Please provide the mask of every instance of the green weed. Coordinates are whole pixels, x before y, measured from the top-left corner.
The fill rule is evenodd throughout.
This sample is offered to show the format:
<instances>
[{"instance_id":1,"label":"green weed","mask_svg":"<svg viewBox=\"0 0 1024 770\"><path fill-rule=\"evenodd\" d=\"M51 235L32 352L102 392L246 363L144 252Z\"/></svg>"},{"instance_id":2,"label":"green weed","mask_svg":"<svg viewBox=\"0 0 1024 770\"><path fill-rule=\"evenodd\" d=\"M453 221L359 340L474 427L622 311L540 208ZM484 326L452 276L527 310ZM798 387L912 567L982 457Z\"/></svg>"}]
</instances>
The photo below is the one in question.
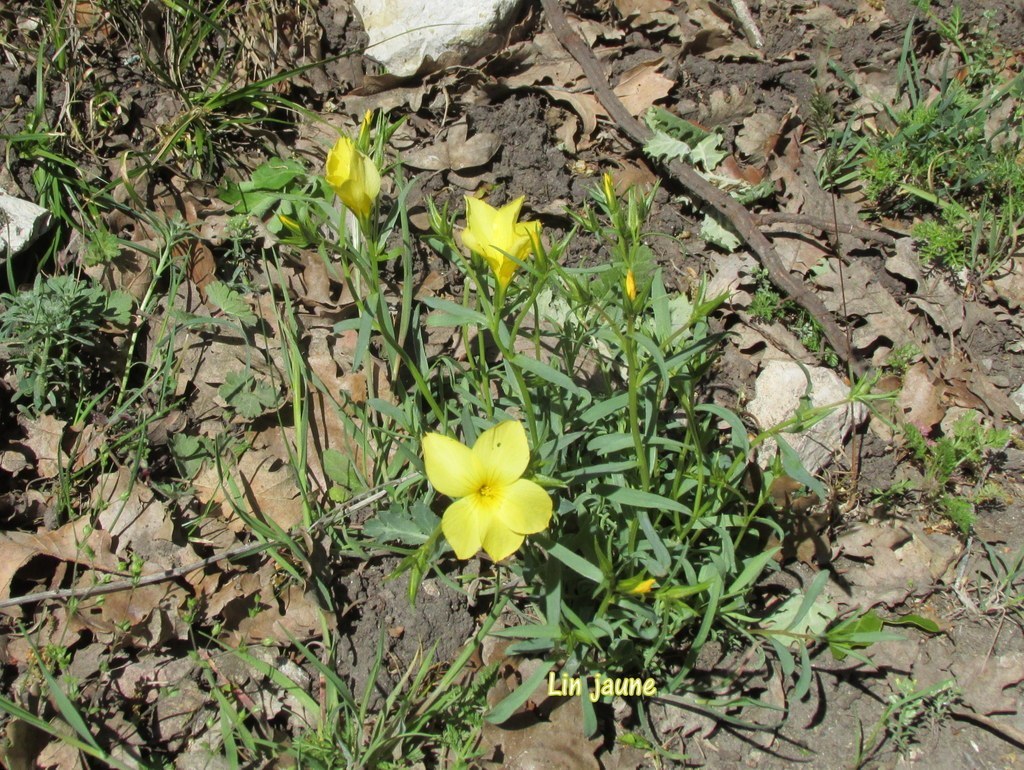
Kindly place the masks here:
<instances>
[{"instance_id":1,"label":"green weed","mask_svg":"<svg viewBox=\"0 0 1024 770\"><path fill-rule=\"evenodd\" d=\"M907 28L899 70L902 105L881 105L885 113L878 132L870 136L865 129L854 130L848 121L843 131L826 131L826 149L818 168L823 187L840 187L857 177L879 214L913 216L916 220L912 229L922 262L942 267L968 283L977 283L1003 269L1008 258L1018 251L1024 223L1024 170L1018 161L1024 146L1012 116L992 124L993 111L1021 115L1024 76L996 65L1011 59L996 41L990 26L967 27L957 7L945 21L931 12L927 2L919 3L940 35L953 50L937 83L929 83L913 48L916 19Z\"/></svg>"},{"instance_id":2,"label":"green weed","mask_svg":"<svg viewBox=\"0 0 1024 770\"><path fill-rule=\"evenodd\" d=\"M894 682L895 692L889 696L889 701L879 720L866 740L861 736L854 767L861 768L875 756L887 740L891 740L895 751L904 756L916 741L921 731L948 718L950 711L959 699L959 692L954 679L948 679L930 686L918 689L914 681L910 679L896 678Z\"/></svg>"},{"instance_id":3,"label":"green weed","mask_svg":"<svg viewBox=\"0 0 1024 770\"><path fill-rule=\"evenodd\" d=\"M753 270L756 288L749 307L749 313L753 319L766 323L772 323L785 320L801 343L809 352L817 354L828 367L838 368L840 364L839 357L826 343L820 324L796 303L782 297L771 283L766 269L759 267Z\"/></svg>"},{"instance_id":4,"label":"green weed","mask_svg":"<svg viewBox=\"0 0 1024 770\"><path fill-rule=\"evenodd\" d=\"M102 288L72 276L56 276L45 279L38 275L31 290L0 296L0 343L6 348L8 361L19 384L14 398L28 402L30 410L37 413L51 411L67 416L72 414L85 393L95 393L101 380L99 375L104 365L102 330L105 324L127 325L132 300L123 293L107 294Z\"/></svg>"},{"instance_id":5,"label":"green weed","mask_svg":"<svg viewBox=\"0 0 1024 770\"><path fill-rule=\"evenodd\" d=\"M980 469L989 452L1003 449L1011 439L1011 432L1007 429L988 428L981 424L974 413L968 413L961 416L953 426L950 435L940 437L936 440L928 440L913 424L907 424L904 429L906 443L915 460L922 465L925 476L922 491L926 500L935 502L947 517L965 533L969 532L975 518L974 509L979 500L977 493L964 496L952 493L952 483L956 475L963 473L971 474Z\"/></svg>"}]
</instances>

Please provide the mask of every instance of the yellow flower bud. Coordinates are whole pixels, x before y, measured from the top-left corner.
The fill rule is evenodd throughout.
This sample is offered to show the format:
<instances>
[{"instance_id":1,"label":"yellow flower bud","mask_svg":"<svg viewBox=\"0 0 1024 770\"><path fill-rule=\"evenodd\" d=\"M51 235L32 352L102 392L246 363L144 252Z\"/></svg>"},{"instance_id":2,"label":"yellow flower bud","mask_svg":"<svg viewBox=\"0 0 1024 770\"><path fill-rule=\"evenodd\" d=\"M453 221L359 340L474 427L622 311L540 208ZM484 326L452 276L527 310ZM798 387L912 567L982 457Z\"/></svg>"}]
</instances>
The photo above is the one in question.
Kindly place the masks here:
<instances>
[{"instance_id":1,"label":"yellow flower bud","mask_svg":"<svg viewBox=\"0 0 1024 770\"><path fill-rule=\"evenodd\" d=\"M611 204L615 199L615 188L613 179L609 173L605 172L602 179L603 192L608 203Z\"/></svg>"},{"instance_id":2,"label":"yellow flower bud","mask_svg":"<svg viewBox=\"0 0 1024 770\"><path fill-rule=\"evenodd\" d=\"M632 269L628 269L625 276L625 294L630 301L635 301L637 294L637 288L634 274Z\"/></svg>"},{"instance_id":3,"label":"yellow flower bud","mask_svg":"<svg viewBox=\"0 0 1024 770\"><path fill-rule=\"evenodd\" d=\"M378 169L370 158L358 150L353 140L348 137L341 137L328 155L326 166L326 180L342 201L344 205L360 219L364 220L369 217L381 187L381 179Z\"/></svg>"},{"instance_id":4,"label":"yellow flower bud","mask_svg":"<svg viewBox=\"0 0 1024 770\"><path fill-rule=\"evenodd\" d=\"M652 590L656 583L655 579L649 578L639 583L629 592L633 594L647 594Z\"/></svg>"},{"instance_id":5,"label":"yellow flower bud","mask_svg":"<svg viewBox=\"0 0 1024 770\"><path fill-rule=\"evenodd\" d=\"M373 115L372 110L367 110L365 113L361 124L357 143L361 146L366 147L370 131Z\"/></svg>"}]
</instances>

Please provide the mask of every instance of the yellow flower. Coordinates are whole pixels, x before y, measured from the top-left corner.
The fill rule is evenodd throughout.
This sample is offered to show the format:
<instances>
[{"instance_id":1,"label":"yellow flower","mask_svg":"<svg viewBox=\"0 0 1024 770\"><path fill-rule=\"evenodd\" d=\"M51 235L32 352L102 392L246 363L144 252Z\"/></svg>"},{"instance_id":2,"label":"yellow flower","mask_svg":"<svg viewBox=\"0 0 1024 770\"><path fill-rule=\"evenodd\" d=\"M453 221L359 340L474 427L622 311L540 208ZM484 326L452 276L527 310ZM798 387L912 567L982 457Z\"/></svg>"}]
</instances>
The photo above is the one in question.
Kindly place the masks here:
<instances>
[{"instance_id":1,"label":"yellow flower","mask_svg":"<svg viewBox=\"0 0 1024 770\"><path fill-rule=\"evenodd\" d=\"M518 198L497 210L482 200L467 196L467 226L462 232L462 239L465 246L486 260L502 287L507 286L518 265L512 258L523 261L533 249L535 240L539 241L541 226L539 222L517 222L524 198Z\"/></svg>"},{"instance_id":2,"label":"yellow flower","mask_svg":"<svg viewBox=\"0 0 1024 770\"><path fill-rule=\"evenodd\" d=\"M326 180L335 191L346 207L360 219L364 220L370 215L374 203L380 191L381 179L379 172L372 160L358 149L352 139L342 136L328 154L326 168Z\"/></svg>"},{"instance_id":3,"label":"yellow flower","mask_svg":"<svg viewBox=\"0 0 1024 770\"><path fill-rule=\"evenodd\" d=\"M637 294L637 288L634 274L632 269L628 269L625 278L625 294L630 301L635 301Z\"/></svg>"},{"instance_id":4,"label":"yellow flower","mask_svg":"<svg viewBox=\"0 0 1024 770\"><path fill-rule=\"evenodd\" d=\"M553 505L550 497L537 483L521 478L528 464L530 451L523 425L514 421L505 421L481 434L472 449L449 437L432 433L423 437L422 446L427 477L437 491L456 500L447 509L442 520L442 531L459 559L469 559L482 548L496 562L513 554L522 544L526 535L540 532L548 526L552 515Z\"/></svg>"}]
</instances>

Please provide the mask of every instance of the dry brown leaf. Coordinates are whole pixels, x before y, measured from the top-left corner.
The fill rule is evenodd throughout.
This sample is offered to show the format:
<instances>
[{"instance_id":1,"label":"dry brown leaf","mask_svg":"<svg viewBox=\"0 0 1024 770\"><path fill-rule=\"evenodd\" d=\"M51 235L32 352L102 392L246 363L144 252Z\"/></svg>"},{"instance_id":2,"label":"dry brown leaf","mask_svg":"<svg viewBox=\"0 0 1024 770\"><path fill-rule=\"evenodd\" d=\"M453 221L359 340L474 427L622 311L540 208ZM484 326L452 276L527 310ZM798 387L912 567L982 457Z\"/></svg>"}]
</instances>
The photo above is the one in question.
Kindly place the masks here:
<instances>
[{"instance_id":1,"label":"dry brown leaf","mask_svg":"<svg viewBox=\"0 0 1024 770\"><path fill-rule=\"evenodd\" d=\"M772 152L778 140L782 122L777 116L766 112L760 112L749 116L743 120L742 128L737 134L735 142L737 148L748 158L755 163L762 163Z\"/></svg>"},{"instance_id":2,"label":"dry brown leaf","mask_svg":"<svg viewBox=\"0 0 1024 770\"><path fill-rule=\"evenodd\" d=\"M905 421L915 426L925 435L930 435L931 431L942 419L946 411L942 404L943 386L933 379L929 366L922 361L910 367L904 376L902 386L897 403Z\"/></svg>"},{"instance_id":3,"label":"dry brown leaf","mask_svg":"<svg viewBox=\"0 0 1024 770\"><path fill-rule=\"evenodd\" d=\"M321 611L315 600L297 586L290 585L274 604L241 621L238 627L238 638L249 643L257 643L270 639L286 644L290 642L291 638L306 639L318 633L321 628ZM274 601L273 597L264 596L263 601ZM276 602L281 603L279 609Z\"/></svg>"},{"instance_id":4,"label":"dry brown leaf","mask_svg":"<svg viewBox=\"0 0 1024 770\"><path fill-rule=\"evenodd\" d=\"M133 248L122 248L117 256L112 260L85 267L84 272L109 291L123 290L137 300L143 299L149 289L153 279L152 267L149 256L141 250L147 247L159 248L163 246L155 239L141 239L133 242Z\"/></svg>"},{"instance_id":5,"label":"dry brown leaf","mask_svg":"<svg viewBox=\"0 0 1024 770\"><path fill-rule=\"evenodd\" d=\"M169 640L186 638L190 627L182 620L179 608L183 606L188 594L178 583L168 582L147 585L129 590L81 600L77 613L71 619L71 627L90 630L99 641L109 643L117 641L151 649ZM79 586L86 587L95 583L100 576L93 572L85 572L79 582Z\"/></svg>"},{"instance_id":6,"label":"dry brown leaf","mask_svg":"<svg viewBox=\"0 0 1024 770\"><path fill-rule=\"evenodd\" d=\"M825 222L832 222L834 216L840 227L860 225L859 211L855 204L841 196L835 198L822 190L814 171L816 164L816 158L800 144L800 131L792 131L785 153L777 157L770 178L783 183L786 212L806 214ZM806 273L823 260L832 249L825 239L812 236L784 225L778 225L772 229L788 234L772 240L785 265L796 272ZM852 249L864 249L866 244L851 236L842 235L839 242L844 253Z\"/></svg>"},{"instance_id":7,"label":"dry brown leaf","mask_svg":"<svg viewBox=\"0 0 1024 770\"><path fill-rule=\"evenodd\" d=\"M27 449L5 449L0 452L0 470L12 477L16 477L22 472L32 466Z\"/></svg>"},{"instance_id":8,"label":"dry brown leaf","mask_svg":"<svg viewBox=\"0 0 1024 770\"><path fill-rule=\"evenodd\" d=\"M227 473L227 479L219 479L217 466L212 465L200 473L193 483L198 497L202 503L219 505L233 528L239 531L246 525L234 512L234 506L240 506L250 514L272 521L286 531L302 522L302 510L297 483L287 460L264 451L249 449L233 467L222 464Z\"/></svg>"},{"instance_id":9,"label":"dry brown leaf","mask_svg":"<svg viewBox=\"0 0 1024 770\"><path fill-rule=\"evenodd\" d=\"M543 90L553 100L569 104L583 122L582 133L585 138L591 136L596 129L598 117L607 115L594 94L577 90L576 85L585 79L583 70L573 57L565 51L552 33L545 31L523 45L531 52L532 62L525 70L502 80L504 85L512 89L526 88Z\"/></svg>"},{"instance_id":10,"label":"dry brown leaf","mask_svg":"<svg viewBox=\"0 0 1024 770\"><path fill-rule=\"evenodd\" d=\"M638 116L646 112L657 101L666 97L674 86L675 82L656 71L665 62L662 56L637 65L623 73L614 91L631 115Z\"/></svg>"},{"instance_id":11,"label":"dry brown leaf","mask_svg":"<svg viewBox=\"0 0 1024 770\"><path fill-rule=\"evenodd\" d=\"M488 723L484 724L482 741L494 753L500 752L503 757L502 767L517 770L540 770L551 767L552 757L558 757L557 767L564 770L597 770L600 766L594 754L601 744L600 738L589 741L583 739L583 717L580 697L547 696L548 681L544 679L529 701L534 707L543 702L545 710L550 712L548 719L541 719L533 707L513 717L507 724L511 729ZM484 664L501 661L500 677L487 693L488 704L494 706L508 695L540 665L540 661L505 656L506 640L485 645L483 652Z\"/></svg>"},{"instance_id":12,"label":"dry brown leaf","mask_svg":"<svg viewBox=\"0 0 1024 770\"><path fill-rule=\"evenodd\" d=\"M664 12L670 10L672 6L671 0L614 0L614 4L619 13L625 18L636 16L642 17L646 15Z\"/></svg>"},{"instance_id":13,"label":"dry brown leaf","mask_svg":"<svg viewBox=\"0 0 1024 770\"><path fill-rule=\"evenodd\" d=\"M960 551L959 541L953 537L936 533L928 534L918 528L896 527L880 525L863 525L846 532L838 539L837 546L844 555L857 562L848 566L837 567L837 571L849 587L849 592L830 582L826 589L833 602L845 608L865 610L878 605L890 607L901 605L911 596L927 595L955 561Z\"/></svg>"},{"instance_id":14,"label":"dry brown leaf","mask_svg":"<svg viewBox=\"0 0 1024 770\"><path fill-rule=\"evenodd\" d=\"M463 171L484 165L494 157L501 145L501 140L498 135L490 132L478 132L469 138L467 124L463 122L451 126L444 140L433 144L406 152L403 156L403 162L414 168L435 171L448 170Z\"/></svg>"},{"instance_id":15,"label":"dry brown leaf","mask_svg":"<svg viewBox=\"0 0 1024 770\"><path fill-rule=\"evenodd\" d=\"M753 114L756 106L753 92L732 83L727 91L723 89L716 89L711 92L706 106L702 105L698 113L698 123L707 129L730 126Z\"/></svg>"},{"instance_id":16,"label":"dry brown leaf","mask_svg":"<svg viewBox=\"0 0 1024 770\"><path fill-rule=\"evenodd\" d=\"M129 468L123 467L116 472L104 474L97 478L91 501L93 507L98 510L98 522L103 530L113 535L117 542L116 553L123 558L131 552L143 558L151 571L183 566L200 560L191 545L178 546L173 541L175 529L170 515L161 500L157 499L153 491L135 478Z\"/></svg>"},{"instance_id":17,"label":"dry brown leaf","mask_svg":"<svg viewBox=\"0 0 1024 770\"><path fill-rule=\"evenodd\" d=\"M471 137L467 137L467 128L465 124L458 124L453 126L448 135L448 152L450 160L450 168L456 171L463 171L481 166L489 162L497 152L501 145L502 140L497 134L490 132L478 132Z\"/></svg>"},{"instance_id":18,"label":"dry brown leaf","mask_svg":"<svg viewBox=\"0 0 1024 770\"><path fill-rule=\"evenodd\" d=\"M977 713L984 715L1018 713L1020 691L1019 687L1024 680L1024 653L1012 652L1006 654L962 657L954 660L952 668L964 702Z\"/></svg>"},{"instance_id":19,"label":"dry brown leaf","mask_svg":"<svg viewBox=\"0 0 1024 770\"><path fill-rule=\"evenodd\" d=\"M858 316L865 322L851 331L854 350L875 349L873 364L881 365L892 348L913 344L927 356L935 356L932 343L924 340L913 330L922 322L907 311L877 279L871 268L863 261L852 261L845 266L842 281L833 260L829 262L830 269L816 278L816 283L827 291L822 292L822 299L828 310L846 317Z\"/></svg>"},{"instance_id":20,"label":"dry brown leaf","mask_svg":"<svg viewBox=\"0 0 1024 770\"><path fill-rule=\"evenodd\" d=\"M657 182L658 178L646 163L623 159L618 162L618 168L610 170L616 190L622 195L631 187L638 187L642 189L648 189Z\"/></svg>"},{"instance_id":21,"label":"dry brown leaf","mask_svg":"<svg viewBox=\"0 0 1024 770\"><path fill-rule=\"evenodd\" d=\"M82 756L78 749L68 742L57 740L50 743L40 752L32 766L41 770L48 770L52 767L56 770L84 770L85 766L82 760Z\"/></svg>"},{"instance_id":22,"label":"dry brown leaf","mask_svg":"<svg viewBox=\"0 0 1024 770\"><path fill-rule=\"evenodd\" d=\"M954 405L969 409L975 409L993 416L999 423L1008 418L1019 421L1022 417L1021 411L1011 398L998 388L986 374L978 368L974 362L960 357L953 358L947 357L941 361L940 372L947 382L947 396Z\"/></svg>"},{"instance_id":23,"label":"dry brown leaf","mask_svg":"<svg viewBox=\"0 0 1024 770\"><path fill-rule=\"evenodd\" d=\"M66 423L46 413L36 418L30 418L24 415L19 415L18 422L27 437L20 442L32 451L36 459L36 471L41 478L48 479L57 476L60 466L68 466L68 457L61 449Z\"/></svg>"},{"instance_id":24,"label":"dry brown leaf","mask_svg":"<svg viewBox=\"0 0 1024 770\"><path fill-rule=\"evenodd\" d=\"M885 265L887 271L909 282L909 303L919 308L929 316L934 323L948 335L956 335L963 327L966 314L966 307L962 294L952 287L937 270L932 270L926 274L923 269L912 238L901 238L897 240L894 255L887 259Z\"/></svg>"},{"instance_id":25,"label":"dry brown leaf","mask_svg":"<svg viewBox=\"0 0 1024 770\"><path fill-rule=\"evenodd\" d=\"M0 564L0 599L10 598L11 581L19 570L36 556L45 555L59 560L72 562L105 572L118 572L119 560L113 553L111 537L109 533L93 528L83 517L52 531L43 531L35 534L20 532L0 533L0 552L4 553Z\"/></svg>"},{"instance_id":26,"label":"dry brown leaf","mask_svg":"<svg viewBox=\"0 0 1024 770\"><path fill-rule=\"evenodd\" d=\"M998 297L1006 301L1011 309L1018 309L1024 306L1024 257L1018 257L1008 261L1001 272L985 283Z\"/></svg>"}]
</instances>

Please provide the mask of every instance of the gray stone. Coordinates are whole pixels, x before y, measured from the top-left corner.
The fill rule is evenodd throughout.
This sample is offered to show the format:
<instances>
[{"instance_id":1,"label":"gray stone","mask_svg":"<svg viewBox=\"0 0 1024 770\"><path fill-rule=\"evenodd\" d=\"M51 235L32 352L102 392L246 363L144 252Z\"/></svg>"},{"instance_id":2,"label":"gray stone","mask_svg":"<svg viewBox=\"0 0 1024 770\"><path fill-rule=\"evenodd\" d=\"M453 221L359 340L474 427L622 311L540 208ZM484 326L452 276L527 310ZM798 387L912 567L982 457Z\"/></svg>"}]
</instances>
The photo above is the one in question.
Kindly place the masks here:
<instances>
[{"instance_id":1,"label":"gray stone","mask_svg":"<svg viewBox=\"0 0 1024 770\"><path fill-rule=\"evenodd\" d=\"M390 74L405 77L415 75L429 58L437 67L460 63L471 57L489 53L499 39L498 34L515 17L522 0L473 0L469 2L453 2L449 0L354 0L354 5L360 16L369 38L368 56L382 63Z\"/></svg>"},{"instance_id":2,"label":"gray stone","mask_svg":"<svg viewBox=\"0 0 1024 770\"><path fill-rule=\"evenodd\" d=\"M24 251L38 238L52 227L53 219L49 211L33 203L0 192L0 258L8 258Z\"/></svg>"},{"instance_id":3,"label":"gray stone","mask_svg":"<svg viewBox=\"0 0 1024 770\"><path fill-rule=\"evenodd\" d=\"M848 399L849 389L833 371L820 367L800 367L795 361L769 361L755 383L756 396L748 405L748 410L763 431L769 429L793 417L808 386L808 375L811 383L810 402L815 407L833 404ZM852 427L866 417L866 409L861 405L846 404L838 407L814 425L801 433L782 433L785 439L800 457L805 467L812 475L816 474L843 450L845 440ZM768 441L761 456L763 464L768 462L774 454L775 442Z\"/></svg>"},{"instance_id":4,"label":"gray stone","mask_svg":"<svg viewBox=\"0 0 1024 770\"><path fill-rule=\"evenodd\" d=\"M1022 385L1009 396L1015 404L1024 412L1024 385Z\"/></svg>"}]
</instances>

